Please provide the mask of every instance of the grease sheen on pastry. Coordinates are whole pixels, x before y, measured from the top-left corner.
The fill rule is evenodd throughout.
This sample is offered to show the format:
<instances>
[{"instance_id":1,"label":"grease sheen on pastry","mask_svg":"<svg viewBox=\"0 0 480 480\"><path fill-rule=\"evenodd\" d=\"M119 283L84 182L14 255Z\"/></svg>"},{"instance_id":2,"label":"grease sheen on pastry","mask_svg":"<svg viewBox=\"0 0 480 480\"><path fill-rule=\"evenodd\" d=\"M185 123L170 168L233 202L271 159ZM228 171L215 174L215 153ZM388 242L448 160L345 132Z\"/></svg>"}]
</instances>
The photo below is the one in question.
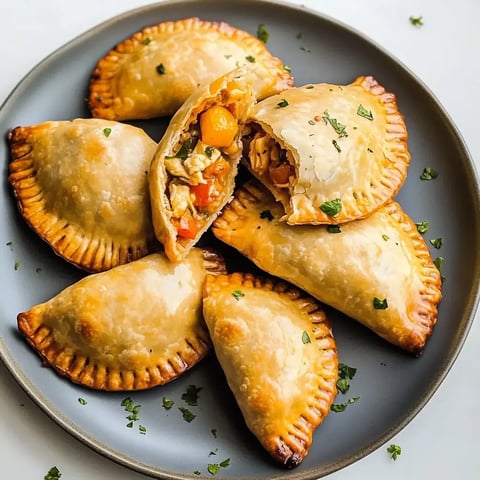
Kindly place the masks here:
<instances>
[{"instance_id":1,"label":"grease sheen on pastry","mask_svg":"<svg viewBox=\"0 0 480 480\"><path fill-rule=\"evenodd\" d=\"M312 84L288 90L259 102L255 107L249 123L251 131L247 137L250 142L249 153L246 163L251 171L282 203L285 209L284 220L292 224L337 224L366 216L392 198L400 188L405 180L410 159L407 143L407 129L402 115L398 110L394 94L388 92L372 77L359 77L350 85Z\"/></svg>"},{"instance_id":2,"label":"grease sheen on pastry","mask_svg":"<svg viewBox=\"0 0 480 480\"><path fill-rule=\"evenodd\" d=\"M148 193L147 172L157 144L140 128L111 121L96 119L76 119L72 121L50 121L31 126L23 126L13 129L8 136L12 158L9 177L21 214L34 231L51 246L56 253L68 261L88 271L97 272L145 256L155 248L155 244Z\"/></svg>"},{"instance_id":3,"label":"grease sheen on pastry","mask_svg":"<svg viewBox=\"0 0 480 480\"><path fill-rule=\"evenodd\" d=\"M223 260L212 251L194 248L182 263L172 265L162 253L152 254L128 264L116 267L108 271L88 276L68 287L51 299L18 315L18 328L45 363L72 381L94 389L109 390L141 390L164 384L176 378L199 362L209 350L211 345L202 314L202 289L206 275L225 272Z\"/></svg>"},{"instance_id":4,"label":"grease sheen on pastry","mask_svg":"<svg viewBox=\"0 0 480 480\"><path fill-rule=\"evenodd\" d=\"M336 383L338 376L338 361L335 343L328 320L316 301L283 282L255 277L250 274L235 273L230 275L207 276L203 306L204 315L217 357L247 425L268 453L283 466L291 468L300 464L307 454L311 445L313 432L328 414L336 393Z\"/></svg>"},{"instance_id":5,"label":"grease sheen on pastry","mask_svg":"<svg viewBox=\"0 0 480 480\"><path fill-rule=\"evenodd\" d=\"M187 18L181 20L164 22L145 28L120 43L100 60L92 74L89 96L89 105L93 116L117 120L144 119L173 114L197 87L210 82L239 66L246 65L254 74L255 95L259 98L266 97L293 85L293 79L280 60L269 53L264 43L254 36L223 22L204 21L197 18Z\"/></svg>"},{"instance_id":6,"label":"grease sheen on pastry","mask_svg":"<svg viewBox=\"0 0 480 480\"><path fill-rule=\"evenodd\" d=\"M152 217L156 237L163 244L166 255L172 261L180 261L208 228L233 193L235 177L242 152L242 125L246 119L254 103L251 74L245 69L239 68L196 90L181 107L172 118L154 156L149 173L149 189L152 208Z\"/></svg>"},{"instance_id":7,"label":"grease sheen on pastry","mask_svg":"<svg viewBox=\"0 0 480 480\"><path fill-rule=\"evenodd\" d=\"M396 202L390 202L366 218L341 225L339 233L328 226L291 226L280 220L284 210L264 188L254 183L249 183L237 191L233 200L214 224L213 231L218 238L238 250L262 269L301 288L322 302L331 306L363 324L391 343L414 354L421 354L437 320L437 306L441 299L441 279L439 271L433 263L426 245L413 222Z\"/></svg>"}]
</instances>

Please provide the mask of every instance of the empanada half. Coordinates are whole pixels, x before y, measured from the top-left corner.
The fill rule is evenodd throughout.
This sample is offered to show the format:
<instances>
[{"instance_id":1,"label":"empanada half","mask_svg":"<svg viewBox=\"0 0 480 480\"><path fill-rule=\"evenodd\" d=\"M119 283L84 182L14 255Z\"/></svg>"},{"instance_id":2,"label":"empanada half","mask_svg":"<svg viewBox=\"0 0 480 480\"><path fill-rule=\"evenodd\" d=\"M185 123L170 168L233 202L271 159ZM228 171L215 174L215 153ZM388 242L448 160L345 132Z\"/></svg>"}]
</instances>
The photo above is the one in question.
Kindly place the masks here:
<instances>
[{"instance_id":1,"label":"empanada half","mask_svg":"<svg viewBox=\"0 0 480 480\"><path fill-rule=\"evenodd\" d=\"M248 427L271 456L282 465L290 469L299 465L308 453L314 430L326 417L336 394L336 383L338 376L338 362L336 346L328 320L317 302L284 282L256 277L251 274L234 273L229 275L207 276L204 292L203 310L216 355Z\"/></svg>"},{"instance_id":2,"label":"empanada half","mask_svg":"<svg viewBox=\"0 0 480 480\"><path fill-rule=\"evenodd\" d=\"M9 180L18 203L19 210L32 229L53 248L54 252L76 266L91 272L99 272L144 256L157 248L151 218L150 203L148 195L147 172L157 144L140 128L111 121L96 119L76 119L72 121L51 121L29 126L23 126L13 129L8 136L12 160L9 166Z\"/></svg>"},{"instance_id":3,"label":"empanada half","mask_svg":"<svg viewBox=\"0 0 480 480\"><path fill-rule=\"evenodd\" d=\"M214 235L242 253L264 271L290 282L324 303L331 306L363 324L391 343L416 355L422 352L437 320L437 306L441 299L441 276L430 255L428 248L413 222L397 202L390 202L364 219L350 222L334 228L324 225L291 226L281 221L283 210L264 187L255 182L246 184L236 192L235 197L212 226Z\"/></svg>"},{"instance_id":4,"label":"empanada half","mask_svg":"<svg viewBox=\"0 0 480 480\"><path fill-rule=\"evenodd\" d=\"M246 65L254 74L255 97L264 98L293 85L293 78L285 68L282 61L271 54L261 40L246 32L223 22L204 21L197 18L187 18L181 20L164 22L144 28L119 44L99 61L92 74L89 90L89 106L93 116L115 120L142 119L172 115L197 87L210 82L239 66Z\"/></svg>"},{"instance_id":5,"label":"empanada half","mask_svg":"<svg viewBox=\"0 0 480 480\"><path fill-rule=\"evenodd\" d=\"M249 114L254 102L250 73L245 69L239 68L196 90L186 101L172 118L154 156L149 172L149 189L152 208L152 217L156 237L163 244L166 255L172 261L180 261L208 228L233 193L235 177L242 152L241 133L243 124Z\"/></svg>"},{"instance_id":6,"label":"empanada half","mask_svg":"<svg viewBox=\"0 0 480 480\"><path fill-rule=\"evenodd\" d=\"M249 123L250 132L245 139L250 145L246 163L251 172L281 201L285 209L284 220L291 224L337 224L364 217L394 197L405 180L410 159L407 143L407 129L402 115L398 110L395 95L388 92L372 76L362 77L348 85L312 84L290 89L259 102L255 107Z\"/></svg>"},{"instance_id":7,"label":"empanada half","mask_svg":"<svg viewBox=\"0 0 480 480\"><path fill-rule=\"evenodd\" d=\"M225 273L223 259L212 251L194 248L182 263L172 265L161 252L152 254L128 264L116 267L108 271L88 276L67 288L48 301L37 305L18 315L18 328L45 363L70 380L90 388L111 391L142 390L164 384L176 378L199 362L212 347L202 314L202 290L206 274Z\"/></svg>"}]
</instances>

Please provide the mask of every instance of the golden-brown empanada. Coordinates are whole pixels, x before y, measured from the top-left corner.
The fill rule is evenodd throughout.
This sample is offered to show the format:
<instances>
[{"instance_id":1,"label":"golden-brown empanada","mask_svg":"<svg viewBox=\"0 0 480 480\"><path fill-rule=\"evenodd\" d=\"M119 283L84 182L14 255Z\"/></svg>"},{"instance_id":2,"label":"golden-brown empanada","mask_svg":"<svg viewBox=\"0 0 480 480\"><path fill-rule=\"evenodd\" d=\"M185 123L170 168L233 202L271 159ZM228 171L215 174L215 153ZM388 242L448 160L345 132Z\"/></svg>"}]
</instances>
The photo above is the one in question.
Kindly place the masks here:
<instances>
[{"instance_id":1,"label":"golden-brown empanada","mask_svg":"<svg viewBox=\"0 0 480 480\"><path fill-rule=\"evenodd\" d=\"M281 91L293 85L293 79L281 60L271 55L262 41L250 34L223 22L203 21L197 18L189 18L181 20L164 22L146 28L120 43L100 60L92 74L89 96L89 106L93 116L115 120L142 119L172 115L197 87L210 82L239 66L246 65L253 72L255 93L258 98L263 98Z\"/></svg>"},{"instance_id":2,"label":"golden-brown empanada","mask_svg":"<svg viewBox=\"0 0 480 480\"><path fill-rule=\"evenodd\" d=\"M92 272L102 271L146 255L156 248L148 194L147 172L157 144L140 128L116 122L97 119L76 119L72 121L52 121L13 129L8 135L12 159L9 178L21 213L33 230L50 245L57 254L79 267Z\"/></svg>"},{"instance_id":3,"label":"golden-brown empanada","mask_svg":"<svg viewBox=\"0 0 480 480\"><path fill-rule=\"evenodd\" d=\"M88 276L64 290L48 301L18 315L18 328L45 363L70 380L90 388L113 391L146 389L166 383L176 378L200 361L212 347L202 314L202 289L207 273L225 273L223 261L214 251L193 248L183 263L173 264L161 253L152 254L128 264L116 267L108 271Z\"/></svg>"},{"instance_id":4,"label":"golden-brown empanada","mask_svg":"<svg viewBox=\"0 0 480 480\"><path fill-rule=\"evenodd\" d=\"M149 186L154 229L157 239L163 244L166 255L172 261L180 261L210 225L233 193L235 177L242 152L241 127L253 106L254 100L251 84L251 76L246 69L239 68L196 90L181 107L172 118L154 156L149 173Z\"/></svg>"},{"instance_id":5,"label":"golden-brown empanada","mask_svg":"<svg viewBox=\"0 0 480 480\"><path fill-rule=\"evenodd\" d=\"M248 427L266 450L276 461L289 469L299 465L308 453L314 430L326 418L336 394L336 383L338 376L338 362L336 348L330 325L323 311L314 300L283 282L258 278L250 274L235 273L230 275L207 276L203 305L204 315L216 355Z\"/></svg>"},{"instance_id":6,"label":"golden-brown empanada","mask_svg":"<svg viewBox=\"0 0 480 480\"><path fill-rule=\"evenodd\" d=\"M251 171L282 203L285 209L284 220L292 224L337 224L366 216L393 197L405 180L410 159L407 143L407 131L403 117L398 111L395 96L387 92L373 77L359 77L350 85L313 84L287 90L260 102L255 106L250 123L251 131L247 138L251 141L246 163Z\"/></svg>"},{"instance_id":7,"label":"golden-brown empanada","mask_svg":"<svg viewBox=\"0 0 480 480\"><path fill-rule=\"evenodd\" d=\"M337 226L291 226L280 220L284 210L263 187L252 182L237 191L234 199L214 224L213 231L218 238L237 249L263 270L290 282L326 304L331 306L363 324L388 341L414 354L421 353L437 319L437 306L441 299L441 279L439 271L432 261L425 242L412 221L396 202L390 202L366 218Z\"/></svg>"}]
</instances>

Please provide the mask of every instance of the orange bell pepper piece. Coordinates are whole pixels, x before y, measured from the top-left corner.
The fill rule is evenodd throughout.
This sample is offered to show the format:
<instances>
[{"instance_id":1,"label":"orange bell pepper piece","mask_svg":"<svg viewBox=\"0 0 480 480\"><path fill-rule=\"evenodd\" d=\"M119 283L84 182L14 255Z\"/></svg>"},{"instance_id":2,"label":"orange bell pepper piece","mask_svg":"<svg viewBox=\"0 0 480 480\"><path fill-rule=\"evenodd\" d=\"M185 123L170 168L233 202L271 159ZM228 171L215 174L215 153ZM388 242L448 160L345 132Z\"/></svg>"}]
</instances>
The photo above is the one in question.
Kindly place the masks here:
<instances>
[{"instance_id":1,"label":"orange bell pepper piece","mask_svg":"<svg viewBox=\"0 0 480 480\"><path fill-rule=\"evenodd\" d=\"M238 131L238 124L232 113L225 107L218 105L214 105L200 115L200 131L202 142L207 145L218 148L223 147L227 147L231 145Z\"/></svg>"}]
</instances>

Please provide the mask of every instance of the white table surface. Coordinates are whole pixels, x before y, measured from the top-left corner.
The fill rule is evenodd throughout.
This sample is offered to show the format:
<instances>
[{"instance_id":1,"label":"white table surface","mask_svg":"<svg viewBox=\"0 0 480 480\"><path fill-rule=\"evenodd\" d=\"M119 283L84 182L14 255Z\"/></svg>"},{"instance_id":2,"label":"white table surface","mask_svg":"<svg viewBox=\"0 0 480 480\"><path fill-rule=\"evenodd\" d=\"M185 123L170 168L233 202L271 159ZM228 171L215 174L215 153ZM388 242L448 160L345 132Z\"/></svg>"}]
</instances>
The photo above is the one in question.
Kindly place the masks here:
<instances>
[{"instance_id":1,"label":"white table surface","mask_svg":"<svg viewBox=\"0 0 480 480\"><path fill-rule=\"evenodd\" d=\"M478 122L480 106L480 0L441 1L437 0L340 0L292 0L291 3L303 4L338 19L362 32L389 51L421 78L445 107L461 132L474 159L480 161L480 132ZM360 461L329 476L327 480L370 480L471 479L480 478L477 455L480 450L480 416L478 412L480 393L478 350L480 343L480 324L475 320L465 345L446 379L426 406L406 428L385 445ZM0 478L30 480L43 478L51 466L56 465L62 473L62 480L98 479L109 480L138 480L147 478L116 464L96 453L62 430L37 407L15 382L0 361L0 454ZM18 0L8 2L1 0L0 5L0 103L31 68L54 50L91 27L121 12L152 2L147 0ZM395 463L385 450L391 442L401 446L403 452ZM412 16L423 16L424 24L420 29L411 25L408 18Z\"/></svg>"}]
</instances>

